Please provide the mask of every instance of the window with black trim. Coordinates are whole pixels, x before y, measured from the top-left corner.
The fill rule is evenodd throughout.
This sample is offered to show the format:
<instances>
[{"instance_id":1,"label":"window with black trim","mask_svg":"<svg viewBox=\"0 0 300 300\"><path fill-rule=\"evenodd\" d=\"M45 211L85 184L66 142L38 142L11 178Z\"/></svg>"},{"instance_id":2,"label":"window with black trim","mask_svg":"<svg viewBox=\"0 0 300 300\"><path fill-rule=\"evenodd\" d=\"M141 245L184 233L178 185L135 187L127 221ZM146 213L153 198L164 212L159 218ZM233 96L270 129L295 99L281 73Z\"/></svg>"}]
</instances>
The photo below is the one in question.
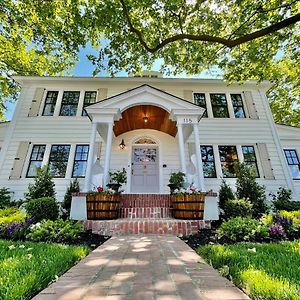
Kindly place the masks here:
<instances>
[{"instance_id":1,"label":"window with black trim","mask_svg":"<svg viewBox=\"0 0 300 300\"><path fill-rule=\"evenodd\" d=\"M48 91L45 99L45 103L42 115L45 116L53 116L58 96L58 91Z\"/></svg>"},{"instance_id":2,"label":"window with black trim","mask_svg":"<svg viewBox=\"0 0 300 300\"><path fill-rule=\"evenodd\" d=\"M295 149L285 149L284 151L285 155L288 165L289 169L293 179L300 179L300 166L298 157L297 153Z\"/></svg>"},{"instance_id":3,"label":"window with black trim","mask_svg":"<svg viewBox=\"0 0 300 300\"><path fill-rule=\"evenodd\" d=\"M234 163L238 160L237 149L236 151L236 146L219 146L219 152L221 165L222 169L223 177L228 178L234 178L236 177L236 173Z\"/></svg>"},{"instance_id":4,"label":"window with black trim","mask_svg":"<svg viewBox=\"0 0 300 300\"><path fill-rule=\"evenodd\" d=\"M207 178L215 178L216 176L215 161L214 157L213 148L212 146L208 146L204 145L200 147L201 149L201 154L202 158L203 168L204 177Z\"/></svg>"},{"instance_id":5,"label":"window with black trim","mask_svg":"<svg viewBox=\"0 0 300 300\"><path fill-rule=\"evenodd\" d=\"M30 158L27 172L26 177L31 178L31 177L35 177L37 174L37 169L41 168L44 156L46 145L33 145L31 154Z\"/></svg>"},{"instance_id":6,"label":"window with black trim","mask_svg":"<svg viewBox=\"0 0 300 300\"><path fill-rule=\"evenodd\" d=\"M79 102L80 92L78 91L65 91L63 94L63 95L60 112L60 116L76 116L78 104Z\"/></svg>"},{"instance_id":7,"label":"window with black trim","mask_svg":"<svg viewBox=\"0 0 300 300\"><path fill-rule=\"evenodd\" d=\"M258 169L257 160L255 152L255 150L254 146L242 146L242 151L244 159L244 163L250 167L255 173L257 178L259 177L259 173Z\"/></svg>"},{"instance_id":8,"label":"window with black trim","mask_svg":"<svg viewBox=\"0 0 300 300\"><path fill-rule=\"evenodd\" d=\"M74 160L72 175L72 177L78 177L80 178L85 177L86 169L87 162L89 149L89 145L76 145L76 148Z\"/></svg>"},{"instance_id":9,"label":"window with black trim","mask_svg":"<svg viewBox=\"0 0 300 300\"><path fill-rule=\"evenodd\" d=\"M207 107L205 95L204 93L194 93L194 103L200 107L204 108L205 110L205 114L204 112L203 117L207 117Z\"/></svg>"},{"instance_id":10,"label":"window with black trim","mask_svg":"<svg viewBox=\"0 0 300 300\"><path fill-rule=\"evenodd\" d=\"M227 104L226 94L210 94L211 103L213 112L213 116L217 118L229 118L229 114Z\"/></svg>"},{"instance_id":11,"label":"window with black trim","mask_svg":"<svg viewBox=\"0 0 300 300\"><path fill-rule=\"evenodd\" d=\"M84 101L83 108L89 105L95 103L96 101L97 92L95 91L86 91L84 97ZM83 109L82 112L82 116L86 116L87 114L85 110Z\"/></svg>"},{"instance_id":12,"label":"window with black trim","mask_svg":"<svg viewBox=\"0 0 300 300\"><path fill-rule=\"evenodd\" d=\"M49 161L49 165L50 173L55 177L61 178L65 177L67 167L68 163L70 149L71 145L52 145L50 155Z\"/></svg>"},{"instance_id":13,"label":"window with black trim","mask_svg":"<svg viewBox=\"0 0 300 300\"><path fill-rule=\"evenodd\" d=\"M241 94L230 94L233 106L235 118L246 118L245 112L243 104L243 102Z\"/></svg>"}]
</instances>

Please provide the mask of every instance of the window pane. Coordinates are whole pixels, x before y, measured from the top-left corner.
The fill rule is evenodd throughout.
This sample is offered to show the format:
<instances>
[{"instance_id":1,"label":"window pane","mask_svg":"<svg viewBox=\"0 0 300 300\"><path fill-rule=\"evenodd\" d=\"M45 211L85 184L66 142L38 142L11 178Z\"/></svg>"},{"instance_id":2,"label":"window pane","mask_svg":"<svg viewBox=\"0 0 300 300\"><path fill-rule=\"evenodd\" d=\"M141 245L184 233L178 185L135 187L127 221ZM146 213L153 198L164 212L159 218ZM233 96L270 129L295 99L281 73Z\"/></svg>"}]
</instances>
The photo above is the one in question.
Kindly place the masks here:
<instances>
[{"instance_id":1,"label":"window pane","mask_svg":"<svg viewBox=\"0 0 300 300\"><path fill-rule=\"evenodd\" d=\"M300 170L299 165L289 165L290 172L291 172L293 180L294 179L300 179Z\"/></svg>"},{"instance_id":2,"label":"window pane","mask_svg":"<svg viewBox=\"0 0 300 300\"><path fill-rule=\"evenodd\" d=\"M205 95L204 93L194 93L194 103L199 106L205 109L206 110L204 114L203 113L203 117L207 117L207 109Z\"/></svg>"},{"instance_id":3,"label":"window pane","mask_svg":"<svg viewBox=\"0 0 300 300\"><path fill-rule=\"evenodd\" d=\"M42 162L40 161L31 161L29 165L28 171L27 173L27 177L35 177L37 174L37 169L42 167L41 166Z\"/></svg>"},{"instance_id":4,"label":"window pane","mask_svg":"<svg viewBox=\"0 0 300 300\"><path fill-rule=\"evenodd\" d=\"M72 177L85 177L86 167L87 162L85 161L76 161L75 163L74 161L74 166L73 173Z\"/></svg>"},{"instance_id":5,"label":"window pane","mask_svg":"<svg viewBox=\"0 0 300 300\"><path fill-rule=\"evenodd\" d=\"M242 99L241 94L231 94L231 98L235 115L235 118L246 118L245 113L243 105L243 103Z\"/></svg>"},{"instance_id":6,"label":"window pane","mask_svg":"<svg viewBox=\"0 0 300 300\"><path fill-rule=\"evenodd\" d=\"M234 110L235 118L245 118L245 113L243 107L234 107Z\"/></svg>"},{"instance_id":7,"label":"window pane","mask_svg":"<svg viewBox=\"0 0 300 300\"><path fill-rule=\"evenodd\" d=\"M207 178L216 177L215 164L213 151L213 147L211 146L201 146L201 153L203 165L203 169L204 177Z\"/></svg>"},{"instance_id":8,"label":"window pane","mask_svg":"<svg viewBox=\"0 0 300 300\"><path fill-rule=\"evenodd\" d=\"M76 148L73 167L72 177L85 177L86 168L88 156L89 149L89 145L77 145Z\"/></svg>"},{"instance_id":9,"label":"window pane","mask_svg":"<svg viewBox=\"0 0 300 300\"><path fill-rule=\"evenodd\" d=\"M300 179L300 166L299 161L296 150L284 150L284 151L290 171L291 174L293 179Z\"/></svg>"},{"instance_id":10,"label":"window pane","mask_svg":"<svg viewBox=\"0 0 300 300\"><path fill-rule=\"evenodd\" d=\"M95 103L96 103L96 98L97 92L95 91L86 91L84 97L84 101L83 108L87 106L88 105ZM82 116L86 116L87 114L83 109L82 112Z\"/></svg>"},{"instance_id":11,"label":"window pane","mask_svg":"<svg viewBox=\"0 0 300 300\"><path fill-rule=\"evenodd\" d=\"M26 177L35 177L37 173L37 169L41 167L43 158L44 156L46 146L44 145L34 145L32 149L31 155L28 168Z\"/></svg>"},{"instance_id":12,"label":"window pane","mask_svg":"<svg viewBox=\"0 0 300 300\"><path fill-rule=\"evenodd\" d=\"M80 92L72 91L67 91L69 92L64 92L62 102L60 113L61 116L75 116L77 112L77 108L79 100Z\"/></svg>"},{"instance_id":13,"label":"window pane","mask_svg":"<svg viewBox=\"0 0 300 300\"><path fill-rule=\"evenodd\" d=\"M68 162L69 155L70 149L70 145L53 145L51 149L50 157L49 162L50 170L51 174L55 177L65 177L66 170Z\"/></svg>"},{"instance_id":14,"label":"window pane","mask_svg":"<svg viewBox=\"0 0 300 300\"><path fill-rule=\"evenodd\" d=\"M224 118L228 118L229 116L227 105L226 95L224 94L210 94L212 108L214 117Z\"/></svg>"},{"instance_id":15,"label":"window pane","mask_svg":"<svg viewBox=\"0 0 300 300\"><path fill-rule=\"evenodd\" d=\"M219 146L219 151L221 164L223 175L223 177L236 177L236 174L234 166L234 162L238 159L237 154L236 147L234 146Z\"/></svg>"},{"instance_id":16,"label":"window pane","mask_svg":"<svg viewBox=\"0 0 300 300\"><path fill-rule=\"evenodd\" d=\"M58 91L49 91L46 96L44 110L42 115L45 116L53 116L57 99L58 95Z\"/></svg>"}]
</instances>

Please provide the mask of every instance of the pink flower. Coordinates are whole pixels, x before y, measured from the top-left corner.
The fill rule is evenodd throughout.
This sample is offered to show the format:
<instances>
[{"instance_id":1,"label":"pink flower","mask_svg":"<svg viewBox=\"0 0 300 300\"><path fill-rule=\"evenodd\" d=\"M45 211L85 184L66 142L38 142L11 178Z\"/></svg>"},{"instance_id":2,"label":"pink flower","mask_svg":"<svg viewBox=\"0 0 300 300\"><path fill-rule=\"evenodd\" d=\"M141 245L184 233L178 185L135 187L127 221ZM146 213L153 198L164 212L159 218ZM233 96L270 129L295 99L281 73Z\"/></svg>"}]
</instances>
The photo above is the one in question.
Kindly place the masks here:
<instances>
[{"instance_id":1,"label":"pink flower","mask_svg":"<svg viewBox=\"0 0 300 300\"><path fill-rule=\"evenodd\" d=\"M98 185L97 190L99 193L103 192L103 187L99 186Z\"/></svg>"}]
</instances>

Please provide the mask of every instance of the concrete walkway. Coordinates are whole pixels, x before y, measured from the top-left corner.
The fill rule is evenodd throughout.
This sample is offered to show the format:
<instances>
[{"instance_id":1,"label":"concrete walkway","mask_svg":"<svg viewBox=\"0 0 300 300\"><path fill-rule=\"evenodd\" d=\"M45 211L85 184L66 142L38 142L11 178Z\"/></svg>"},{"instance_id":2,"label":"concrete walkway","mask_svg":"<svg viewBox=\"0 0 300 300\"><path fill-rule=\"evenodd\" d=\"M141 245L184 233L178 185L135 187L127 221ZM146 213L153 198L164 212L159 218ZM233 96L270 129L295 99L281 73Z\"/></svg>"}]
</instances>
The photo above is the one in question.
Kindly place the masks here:
<instances>
[{"instance_id":1,"label":"concrete walkway","mask_svg":"<svg viewBox=\"0 0 300 300\"><path fill-rule=\"evenodd\" d=\"M169 300L194 300L198 299L209 300L240 300L249 298L229 281L219 275L217 271L205 263L193 250L177 237L166 235L149 235L143 236L128 235L130 236L113 237L95 250L88 256L34 298L34 300L52 300L56 299L65 300L96 300L100 299L121 300L146 300L150 299Z\"/></svg>"}]
</instances>

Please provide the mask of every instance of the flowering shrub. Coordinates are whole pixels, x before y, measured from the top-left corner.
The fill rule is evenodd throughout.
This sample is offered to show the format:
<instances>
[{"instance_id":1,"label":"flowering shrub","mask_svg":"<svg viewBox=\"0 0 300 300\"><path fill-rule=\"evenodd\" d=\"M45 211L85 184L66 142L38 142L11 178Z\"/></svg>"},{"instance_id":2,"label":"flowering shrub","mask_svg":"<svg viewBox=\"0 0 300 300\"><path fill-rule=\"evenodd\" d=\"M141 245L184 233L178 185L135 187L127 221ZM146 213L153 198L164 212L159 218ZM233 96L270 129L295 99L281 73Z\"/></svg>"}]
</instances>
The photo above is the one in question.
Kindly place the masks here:
<instances>
[{"instance_id":1,"label":"flowering shrub","mask_svg":"<svg viewBox=\"0 0 300 300\"><path fill-rule=\"evenodd\" d=\"M96 186L98 187L94 187L93 191L88 192L88 194L93 195L111 195L115 194L115 191L113 189L109 188L105 189L101 186Z\"/></svg>"},{"instance_id":2,"label":"flowering shrub","mask_svg":"<svg viewBox=\"0 0 300 300\"><path fill-rule=\"evenodd\" d=\"M279 224L274 224L276 225L272 225L269 230L270 238L274 240L281 240L286 238L286 234L284 228Z\"/></svg>"},{"instance_id":3,"label":"flowering shrub","mask_svg":"<svg viewBox=\"0 0 300 300\"><path fill-rule=\"evenodd\" d=\"M7 239L16 240L23 240L28 232L29 232L29 228L32 223L33 223L33 219L31 218L27 218L27 216L23 222L17 222L15 221L2 227L0 231L0 237Z\"/></svg>"},{"instance_id":4,"label":"flowering shrub","mask_svg":"<svg viewBox=\"0 0 300 300\"><path fill-rule=\"evenodd\" d=\"M186 189L182 188L173 190L173 194L179 195L177 194L185 194L189 195L202 194L202 192L194 187L192 186L191 186Z\"/></svg>"}]
</instances>

